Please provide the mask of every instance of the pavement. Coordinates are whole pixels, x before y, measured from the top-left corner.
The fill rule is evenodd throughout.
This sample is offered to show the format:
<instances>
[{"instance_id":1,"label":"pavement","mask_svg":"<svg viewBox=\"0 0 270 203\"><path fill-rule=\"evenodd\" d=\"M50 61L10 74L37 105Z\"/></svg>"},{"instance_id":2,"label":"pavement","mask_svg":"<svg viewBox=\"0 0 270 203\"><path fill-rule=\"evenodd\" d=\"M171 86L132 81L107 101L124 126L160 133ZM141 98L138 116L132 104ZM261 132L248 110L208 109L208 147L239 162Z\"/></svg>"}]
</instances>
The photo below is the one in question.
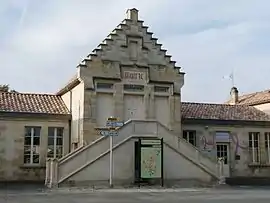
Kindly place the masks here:
<instances>
[{"instance_id":1,"label":"pavement","mask_svg":"<svg viewBox=\"0 0 270 203\"><path fill-rule=\"evenodd\" d=\"M228 203L235 199L239 203L252 203L255 201L260 201L260 203L270 203L270 192L269 188L241 187L227 188L191 188L169 189L104 189L96 190L84 188L65 188L54 190L45 190L33 189L15 190L11 189L5 190L4 189L0 190L0 203L49 203L108 203L149 203L155 202L186 203L202 203L206 202L215 203L217 202L222 203Z\"/></svg>"}]
</instances>

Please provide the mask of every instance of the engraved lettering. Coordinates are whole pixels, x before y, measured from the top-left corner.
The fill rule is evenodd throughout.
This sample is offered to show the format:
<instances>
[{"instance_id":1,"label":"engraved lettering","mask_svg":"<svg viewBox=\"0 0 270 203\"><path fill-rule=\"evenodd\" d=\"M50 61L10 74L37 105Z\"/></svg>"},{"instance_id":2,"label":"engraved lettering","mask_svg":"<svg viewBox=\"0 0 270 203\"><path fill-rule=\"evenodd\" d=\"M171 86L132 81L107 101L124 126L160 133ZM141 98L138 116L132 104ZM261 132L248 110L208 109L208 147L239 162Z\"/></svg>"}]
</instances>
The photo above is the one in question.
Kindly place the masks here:
<instances>
[{"instance_id":1,"label":"engraved lettering","mask_svg":"<svg viewBox=\"0 0 270 203\"><path fill-rule=\"evenodd\" d=\"M124 79L139 80L144 80L144 73L136 72L125 71L124 74Z\"/></svg>"}]
</instances>

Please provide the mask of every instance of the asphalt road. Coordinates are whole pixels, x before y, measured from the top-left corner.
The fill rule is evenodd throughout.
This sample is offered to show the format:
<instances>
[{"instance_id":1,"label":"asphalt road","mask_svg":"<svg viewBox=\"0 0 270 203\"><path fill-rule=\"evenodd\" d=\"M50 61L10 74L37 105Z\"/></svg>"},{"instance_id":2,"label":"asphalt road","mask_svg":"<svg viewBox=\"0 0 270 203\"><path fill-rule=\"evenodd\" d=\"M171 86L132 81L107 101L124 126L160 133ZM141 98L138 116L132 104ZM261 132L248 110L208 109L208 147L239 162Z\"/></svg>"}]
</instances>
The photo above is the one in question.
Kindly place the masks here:
<instances>
[{"instance_id":1,"label":"asphalt road","mask_svg":"<svg viewBox=\"0 0 270 203\"><path fill-rule=\"evenodd\" d=\"M103 190L93 191L89 189L83 190L77 189L72 190L64 189L57 191L34 191L26 190L28 191L12 190L7 191L1 190L0 193L0 203L72 203L136 203L150 203L154 202L183 203L210 203L208 202L215 203L217 202L222 203L228 203L234 200L238 203L254 203L254 201L258 201L261 203L270 203L270 188L237 188L231 189L187 189L165 190L167 189L159 190L151 190L147 189L139 190L133 189L123 190L125 189L117 190Z\"/></svg>"}]
</instances>

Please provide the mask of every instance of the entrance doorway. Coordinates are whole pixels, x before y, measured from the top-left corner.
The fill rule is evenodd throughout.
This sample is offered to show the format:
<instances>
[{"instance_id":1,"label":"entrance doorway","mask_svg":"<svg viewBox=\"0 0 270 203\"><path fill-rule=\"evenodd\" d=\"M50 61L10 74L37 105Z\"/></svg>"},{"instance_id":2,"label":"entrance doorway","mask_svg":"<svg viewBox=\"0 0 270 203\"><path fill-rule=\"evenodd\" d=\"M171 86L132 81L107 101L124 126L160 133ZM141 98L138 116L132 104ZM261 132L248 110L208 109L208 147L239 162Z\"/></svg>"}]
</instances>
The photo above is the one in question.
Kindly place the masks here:
<instances>
[{"instance_id":1,"label":"entrance doorway","mask_svg":"<svg viewBox=\"0 0 270 203\"><path fill-rule=\"evenodd\" d=\"M227 143L218 143L216 144L217 150L217 158L223 158L224 160L224 169L223 167L224 175L225 177L229 177L230 175L230 159L229 148L229 144Z\"/></svg>"}]
</instances>

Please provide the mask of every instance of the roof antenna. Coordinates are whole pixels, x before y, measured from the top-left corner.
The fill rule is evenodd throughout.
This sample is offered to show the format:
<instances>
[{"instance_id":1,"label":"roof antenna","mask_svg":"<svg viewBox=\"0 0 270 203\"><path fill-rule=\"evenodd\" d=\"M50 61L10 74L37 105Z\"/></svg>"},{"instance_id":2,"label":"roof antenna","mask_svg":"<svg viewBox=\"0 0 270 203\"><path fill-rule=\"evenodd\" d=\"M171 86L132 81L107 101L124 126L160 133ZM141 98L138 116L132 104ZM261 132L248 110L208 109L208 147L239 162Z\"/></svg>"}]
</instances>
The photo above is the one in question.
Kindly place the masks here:
<instances>
[{"instance_id":1,"label":"roof antenna","mask_svg":"<svg viewBox=\"0 0 270 203\"><path fill-rule=\"evenodd\" d=\"M234 72L234 69L233 69L231 74L230 77L232 85L232 87L235 87Z\"/></svg>"},{"instance_id":2,"label":"roof antenna","mask_svg":"<svg viewBox=\"0 0 270 203\"><path fill-rule=\"evenodd\" d=\"M229 74L231 75L223 76L223 79L227 79L225 80L229 79L231 82L232 87L235 87L234 72L234 68L231 73Z\"/></svg>"}]
</instances>

